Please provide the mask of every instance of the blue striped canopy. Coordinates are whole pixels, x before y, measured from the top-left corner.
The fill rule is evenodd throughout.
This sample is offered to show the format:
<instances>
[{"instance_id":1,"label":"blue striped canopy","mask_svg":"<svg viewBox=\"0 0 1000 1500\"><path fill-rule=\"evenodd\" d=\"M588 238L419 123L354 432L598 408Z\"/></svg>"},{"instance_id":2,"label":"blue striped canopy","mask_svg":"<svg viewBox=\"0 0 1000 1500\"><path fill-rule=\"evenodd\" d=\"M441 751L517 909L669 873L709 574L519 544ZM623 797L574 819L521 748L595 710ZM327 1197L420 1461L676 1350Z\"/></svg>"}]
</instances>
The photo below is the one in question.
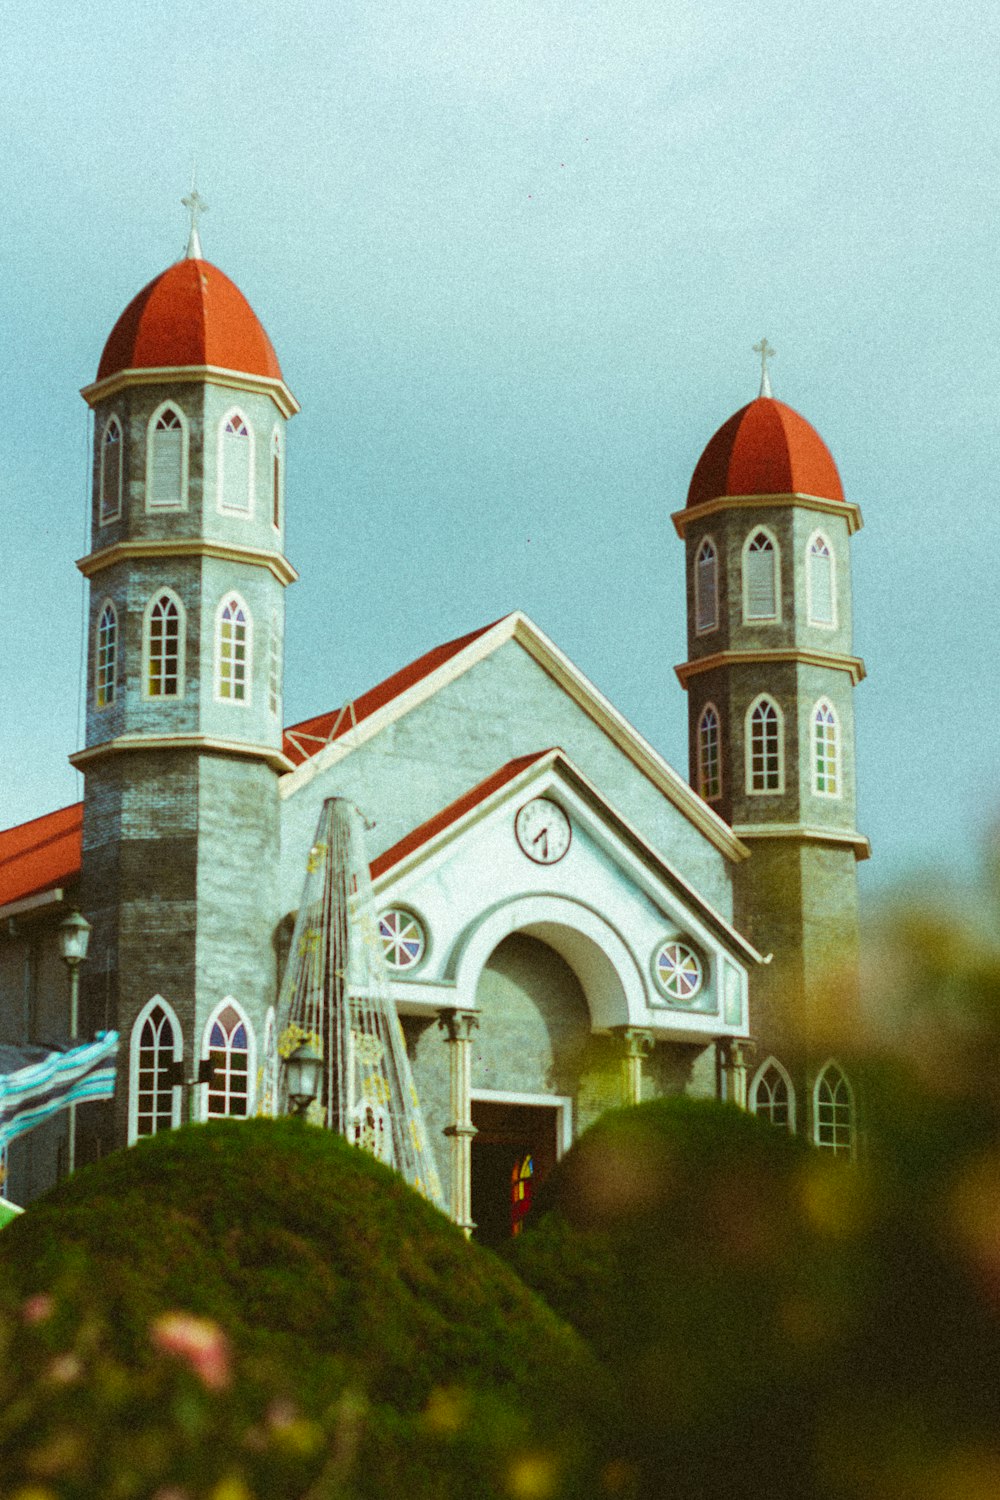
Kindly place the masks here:
<instances>
[{"instance_id":1,"label":"blue striped canopy","mask_svg":"<svg viewBox=\"0 0 1000 1500\"><path fill-rule=\"evenodd\" d=\"M115 1090L115 1076L119 1037L117 1032L99 1032L94 1042L58 1049L49 1048L0 1046L0 1150L14 1139L71 1104L112 1098Z\"/></svg>"}]
</instances>

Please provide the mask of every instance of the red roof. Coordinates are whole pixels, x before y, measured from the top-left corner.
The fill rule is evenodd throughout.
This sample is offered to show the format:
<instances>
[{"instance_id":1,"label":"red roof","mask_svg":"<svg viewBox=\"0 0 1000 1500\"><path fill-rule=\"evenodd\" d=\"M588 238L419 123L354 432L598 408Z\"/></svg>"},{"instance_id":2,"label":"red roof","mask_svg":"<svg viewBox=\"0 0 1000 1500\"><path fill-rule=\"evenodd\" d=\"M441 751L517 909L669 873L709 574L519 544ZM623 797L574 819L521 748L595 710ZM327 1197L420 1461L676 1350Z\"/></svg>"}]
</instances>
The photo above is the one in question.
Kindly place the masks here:
<instances>
[{"instance_id":1,"label":"red roof","mask_svg":"<svg viewBox=\"0 0 1000 1500\"><path fill-rule=\"evenodd\" d=\"M304 763L332 741L337 739L461 652L467 646L493 628L499 621L490 624L459 638L434 648L387 678L382 682L342 707L292 726L285 730L283 746L285 754L297 765Z\"/></svg>"},{"instance_id":2,"label":"red roof","mask_svg":"<svg viewBox=\"0 0 1000 1500\"><path fill-rule=\"evenodd\" d=\"M835 463L823 439L801 415L772 397L761 396L734 414L712 437L697 463L689 489L687 506L693 506L718 497L763 494L805 494L843 502L843 490Z\"/></svg>"},{"instance_id":3,"label":"red roof","mask_svg":"<svg viewBox=\"0 0 1000 1500\"><path fill-rule=\"evenodd\" d=\"M191 258L178 261L149 283L128 305L116 323L104 347L97 374L98 381L127 369L197 366L208 365L282 381L279 361L268 337L242 292L222 271L207 261Z\"/></svg>"},{"instance_id":4,"label":"red roof","mask_svg":"<svg viewBox=\"0 0 1000 1500\"><path fill-rule=\"evenodd\" d=\"M80 874L82 858L83 803L82 802L0 832L0 905L5 905L68 883Z\"/></svg>"},{"instance_id":5,"label":"red roof","mask_svg":"<svg viewBox=\"0 0 1000 1500\"><path fill-rule=\"evenodd\" d=\"M417 827L371 862L371 877L375 879L458 820L528 768L550 754L550 750L541 750L512 760Z\"/></svg>"}]
</instances>

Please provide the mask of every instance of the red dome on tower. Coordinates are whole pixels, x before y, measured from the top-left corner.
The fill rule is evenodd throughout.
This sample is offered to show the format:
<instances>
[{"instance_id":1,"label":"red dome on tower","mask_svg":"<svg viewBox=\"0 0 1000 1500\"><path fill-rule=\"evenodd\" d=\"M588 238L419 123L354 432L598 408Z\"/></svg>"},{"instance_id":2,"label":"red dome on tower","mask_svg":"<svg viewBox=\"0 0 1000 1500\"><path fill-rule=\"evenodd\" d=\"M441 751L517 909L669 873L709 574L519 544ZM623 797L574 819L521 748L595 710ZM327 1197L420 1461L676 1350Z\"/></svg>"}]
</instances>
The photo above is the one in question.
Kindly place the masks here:
<instances>
[{"instance_id":1,"label":"red dome on tower","mask_svg":"<svg viewBox=\"0 0 1000 1500\"><path fill-rule=\"evenodd\" d=\"M203 259L188 258L178 261L150 282L128 305L116 323L104 347L97 374L98 382L123 370L207 365L279 381L284 379L271 342L242 292L221 270Z\"/></svg>"},{"instance_id":2,"label":"red dome on tower","mask_svg":"<svg viewBox=\"0 0 1000 1500\"><path fill-rule=\"evenodd\" d=\"M730 417L709 441L695 468L686 501L689 507L720 497L743 495L798 493L843 502L844 495L836 465L823 439L803 417L786 405L768 396L760 396Z\"/></svg>"}]
</instances>

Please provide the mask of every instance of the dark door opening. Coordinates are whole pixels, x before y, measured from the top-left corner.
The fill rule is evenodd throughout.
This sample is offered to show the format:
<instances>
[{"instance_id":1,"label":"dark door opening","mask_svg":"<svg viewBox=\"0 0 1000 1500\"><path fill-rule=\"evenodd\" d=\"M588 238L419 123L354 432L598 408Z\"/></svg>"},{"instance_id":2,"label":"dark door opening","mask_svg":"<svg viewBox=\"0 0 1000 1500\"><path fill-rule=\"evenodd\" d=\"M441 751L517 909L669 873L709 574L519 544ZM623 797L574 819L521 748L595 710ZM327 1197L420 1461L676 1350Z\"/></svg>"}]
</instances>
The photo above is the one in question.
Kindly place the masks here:
<instances>
[{"instance_id":1,"label":"dark door opening","mask_svg":"<svg viewBox=\"0 0 1000 1500\"><path fill-rule=\"evenodd\" d=\"M472 1143L472 1216L476 1226L474 1239L493 1248L510 1237L529 1214L536 1191L557 1159L557 1107L472 1101L472 1121L477 1131Z\"/></svg>"}]
</instances>

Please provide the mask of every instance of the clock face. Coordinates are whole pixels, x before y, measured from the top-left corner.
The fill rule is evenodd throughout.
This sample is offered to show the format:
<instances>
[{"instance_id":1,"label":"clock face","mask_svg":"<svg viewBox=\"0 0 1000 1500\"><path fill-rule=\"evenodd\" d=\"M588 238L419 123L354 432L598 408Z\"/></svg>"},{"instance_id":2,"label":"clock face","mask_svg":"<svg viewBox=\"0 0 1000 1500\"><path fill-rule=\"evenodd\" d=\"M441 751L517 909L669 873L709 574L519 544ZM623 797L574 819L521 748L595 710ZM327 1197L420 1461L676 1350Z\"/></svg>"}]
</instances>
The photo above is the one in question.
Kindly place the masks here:
<instances>
[{"instance_id":1,"label":"clock face","mask_svg":"<svg viewBox=\"0 0 1000 1500\"><path fill-rule=\"evenodd\" d=\"M530 801L520 808L515 817L515 832L519 845L528 857L540 864L553 864L562 858L568 850L571 839L571 826L567 815L560 806L546 798L539 797Z\"/></svg>"}]
</instances>

